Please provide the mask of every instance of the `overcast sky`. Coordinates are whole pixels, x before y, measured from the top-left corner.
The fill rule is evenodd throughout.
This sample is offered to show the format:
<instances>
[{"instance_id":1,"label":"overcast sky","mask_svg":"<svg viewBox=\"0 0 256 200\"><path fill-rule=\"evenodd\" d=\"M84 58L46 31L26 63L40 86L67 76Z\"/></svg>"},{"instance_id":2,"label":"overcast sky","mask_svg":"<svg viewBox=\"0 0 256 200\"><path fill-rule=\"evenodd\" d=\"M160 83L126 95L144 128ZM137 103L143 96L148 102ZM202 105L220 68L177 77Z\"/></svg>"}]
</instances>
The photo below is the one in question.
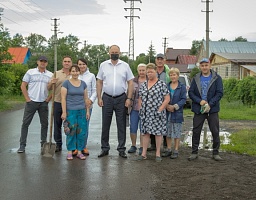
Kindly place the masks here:
<instances>
[{"instance_id":1,"label":"overcast sky","mask_svg":"<svg viewBox=\"0 0 256 200\"><path fill-rule=\"evenodd\" d=\"M130 6L130 2L125 3L123 0L0 0L0 7L4 8L2 20L5 26L9 29L12 36L17 33L27 36L31 33L36 33L44 36L48 39L53 33L51 24L53 24L52 18L60 18L59 23L59 30L64 33L57 36L60 37L70 34L80 37L81 42L86 40L88 44L96 45L101 44L111 45L116 44L120 46L122 52L128 52L129 46L129 38L130 20L123 17L130 14L123 9ZM135 57L141 53L146 53L152 41L152 43L158 53L163 51L163 38L166 37L168 43L167 47L172 47L177 49L186 48L190 49L193 40L200 40L205 38L206 21L205 19L206 13L200 11L205 10L206 4L198 0L142 0L142 4L138 1L134 3L134 8L140 8L142 11L134 10L134 15L140 16L140 19L134 17L135 47ZM255 25L256 13L255 9L256 5L256 0L214 0L210 5L210 10L214 10L210 14L210 39L214 41L223 38L233 40L239 36L246 38L250 41L256 42L256 27Z\"/></svg>"}]
</instances>

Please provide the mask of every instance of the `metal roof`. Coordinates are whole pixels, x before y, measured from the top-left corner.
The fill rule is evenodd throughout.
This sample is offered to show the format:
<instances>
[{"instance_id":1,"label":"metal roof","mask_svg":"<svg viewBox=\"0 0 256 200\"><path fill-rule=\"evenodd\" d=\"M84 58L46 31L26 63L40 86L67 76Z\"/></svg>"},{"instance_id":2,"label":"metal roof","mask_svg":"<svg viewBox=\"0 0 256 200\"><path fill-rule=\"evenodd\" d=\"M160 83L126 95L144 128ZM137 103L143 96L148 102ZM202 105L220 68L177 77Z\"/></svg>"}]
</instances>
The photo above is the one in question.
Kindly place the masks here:
<instances>
[{"instance_id":1,"label":"metal roof","mask_svg":"<svg viewBox=\"0 0 256 200\"><path fill-rule=\"evenodd\" d=\"M190 51L190 49L179 49L167 48L166 53L166 60L172 60L176 61L178 55L189 55Z\"/></svg>"},{"instance_id":2,"label":"metal roof","mask_svg":"<svg viewBox=\"0 0 256 200\"><path fill-rule=\"evenodd\" d=\"M22 47L12 47L8 49L8 52L13 56L11 60L4 61L4 63L16 63L23 64L25 63L25 59L27 55L27 54L31 54L30 50L28 49L30 48Z\"/></svg>"},{"instance_id":3,"label":"metal roof","mask_svg":"<svg viewBox=\"0 0 256 200\"><path fill-rule=\"evenodd\" d=\"M214 55L218 55L229 60L233 62L247 62L256 63L256 53L215 53L211 55L210 59L212 59Z\"/></svg>"},{"instance_id":4,"label":"metal roof","mask_svg":"<svg viewBox=\"0 0 256 200\"><path fill-rule=\"evenodd\" d=\"M256 53L256 42L237 42L215 41L209 41L209 55L211 55L213 53ZM206 41L203 41L203 44L205 48L206 46Z\"/></svg>"},{"instance_id":5,"label":"metal roof","mask_svg":"<svg viewBox=\"0 0 256 200\"><path fill-rule=\"evenodd\" d=\"M177 60L176 58L176 63L179 64L195 64L196 62L196 56L192 55L178 55Z\"/></svg>"},{"instance_id":6,"label":"metal roof","mask_svg":"<svg viewBox=\"0 0 256 200\"><path fill-rule=\"evenodd\" d=\"M256 65L240 65L243 67L250 70L250 71L254 71L252 72L256 73Z\"/></svg>"}]
</instances>

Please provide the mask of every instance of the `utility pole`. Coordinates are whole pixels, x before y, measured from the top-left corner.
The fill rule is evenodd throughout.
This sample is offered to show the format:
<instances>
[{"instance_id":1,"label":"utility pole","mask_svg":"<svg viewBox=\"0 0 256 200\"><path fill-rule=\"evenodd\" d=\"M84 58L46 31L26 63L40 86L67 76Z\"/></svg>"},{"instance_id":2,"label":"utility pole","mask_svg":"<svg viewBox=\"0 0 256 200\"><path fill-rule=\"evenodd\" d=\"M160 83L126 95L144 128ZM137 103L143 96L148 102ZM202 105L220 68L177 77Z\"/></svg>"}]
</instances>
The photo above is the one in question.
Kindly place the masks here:
<instances>
[{"instance_id":1,"label":"utility pole","mask_svg":"<svg viewBox=\"0 0 256 200\"><path fill-rule=\"evenodd\" d=\"M54 31L54 72L58 71L57 70L57 34L59 30L58 31L58 27L57 20L61 20L60 19L55 18L51 20L54 20L54 24L53 27L54 25L54 30L51 31Z\"/></svg>"},{"instance_id":2,"label":"utility pole","mask_svg":"<svg viewBox=\"0 0 256 200\"><path fill-rule=\"evenodd\" d=\"M203 11L200 12L206 12L206 56L208 59L210 55L209 54L209 31L210 33L209 26L209 13L214 11L212 10L211 12L209 9L209 3L214 1L207 0L205 1L201 1L204 3L206 3L206 11L201 10Z\"/></svg>"},{"instance_id":3,"label":"utility pole","mask_svg":"<svg viewBox=\"0 0 256 200\"><path fill-rule=\"evenodd\" d=\"M166 55L166 48L168 44L167 41L167 39L170 39L165 37L161 39L164 39L163 45L164 49L164 55Z\"/></svg>"},{"instance_id":4,"label":"utility pole","mask_svg":"<svg viewBox=\"0 0 256 200\"><path fill-rule=\"evenodd\" d=\"M134 59L134 18L139 18L140 20L140 17L138 16L134 16L134 10L136 9L140 11L142 10L139 8L134 8L134 3L135 1L139 1L141 3L143 2L140 0L124 0L125 4L128 1L130 1L130 8L125 8L124 7L125 11L130 10L130 14L129 16L125 16L125 18L130 18L130 24L129 41L129 51L128 55L129 59L135 60Z\"/></svg>"},{"instance_id":5,"label":"utility pole","mask_svg":"<svg viewBox=\"0 0 256 200\"><path fill-rule=\"evenodd\" d=\"M1 17L3 14L2 13L4 10L4 8L0 7L0 20L1 22Z\"/></svg>"}]
</instances>

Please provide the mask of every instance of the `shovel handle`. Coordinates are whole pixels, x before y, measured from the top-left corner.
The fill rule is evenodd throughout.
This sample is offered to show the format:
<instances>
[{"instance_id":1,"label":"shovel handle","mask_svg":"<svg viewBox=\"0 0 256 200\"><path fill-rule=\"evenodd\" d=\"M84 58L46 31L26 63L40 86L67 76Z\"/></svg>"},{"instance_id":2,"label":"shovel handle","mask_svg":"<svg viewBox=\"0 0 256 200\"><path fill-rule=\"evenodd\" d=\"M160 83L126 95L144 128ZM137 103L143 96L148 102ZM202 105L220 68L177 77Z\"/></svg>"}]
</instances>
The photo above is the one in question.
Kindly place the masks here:
<instances>
[{"instance_id":1,"label":"shovel handle","mask_svg":"<svg viewBox=\"0 0 256 200\"><path fill-rule=\"evenodd\" d=\"M54 110L54 103L55 93L56 83L53 84L52 99L52 105L51 109L50 122L50 135L49 140L50 144L52 143L52 139L53 125ZM54 78L56 78L56 72L54 72Z\"/></svg>"}]
</instances>

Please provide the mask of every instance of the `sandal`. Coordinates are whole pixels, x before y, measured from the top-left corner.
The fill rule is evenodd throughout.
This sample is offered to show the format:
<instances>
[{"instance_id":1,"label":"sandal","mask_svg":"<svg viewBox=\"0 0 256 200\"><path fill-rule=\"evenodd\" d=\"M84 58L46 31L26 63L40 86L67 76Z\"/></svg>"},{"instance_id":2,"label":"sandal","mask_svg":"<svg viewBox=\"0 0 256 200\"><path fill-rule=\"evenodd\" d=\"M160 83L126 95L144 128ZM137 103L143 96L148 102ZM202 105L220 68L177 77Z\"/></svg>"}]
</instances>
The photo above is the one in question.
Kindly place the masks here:
<instances>
[{"instance_id":1,"label":"sandal","mask_svg":"<svg viewBox=\"0 0 256 200\"><path fill-rule=\"evenodd\" d=\"M135 159L138 161L146 160L147 158L147 157L140 155Z\"/></svg>"},{"instance_id":2,"label":"sandal","mask_svg":"<svg viewBox=\"0 0 256 200\"><path fill-rule=\"evenodd\" d=\"M69 160L73 160L73 158L72 154L68 154L66 159Z\"/></svg>"},{"instance_id":3,"label":"sandal","mask_svg":"<svg viewBox=\"0 0 256 200\"><path fill-rule=\"evenodd\" d=\"M85 157L82 153L80 155L79 153L76 157L82 160L85 160L86 159L86 155Z\"/></svg>"}]
</instances>

